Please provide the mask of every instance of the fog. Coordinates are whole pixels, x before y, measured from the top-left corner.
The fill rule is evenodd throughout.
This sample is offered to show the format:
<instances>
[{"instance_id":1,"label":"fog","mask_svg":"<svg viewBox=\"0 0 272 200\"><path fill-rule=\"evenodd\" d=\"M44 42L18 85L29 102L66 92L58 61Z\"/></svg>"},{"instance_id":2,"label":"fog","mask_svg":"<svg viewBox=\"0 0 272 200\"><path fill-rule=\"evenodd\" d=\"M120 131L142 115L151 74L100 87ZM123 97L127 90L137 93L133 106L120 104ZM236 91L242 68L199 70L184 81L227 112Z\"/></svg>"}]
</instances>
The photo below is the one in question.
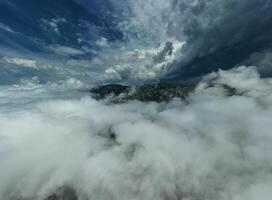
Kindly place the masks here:
<instances>
[{"instance_id":1,"label":"fog","mask_svg":"<svg viewBox=\"0 0 272 200\"><path fill-rule=\"evenodd\" d=\"M61 187L65 186L73 188L80 200L98 199L105 200L113 199L120 200L134 199L148 200L152 199L191 200L267 200L271 199L272 175L272 133L272 79L261 79L255 67L240 67L229 71L220 70L206 76L196 89L185 100L175 99L168 103L130 101L122 104L113 104L107 101L96 101L84 90L87 86L73 79L57 83L39 84L38 80L25 80L16 85L1 86L0 93L0 198L4 200L17 199L44 199ZM228 94L226 86L235 89L235 95Z\"/></svg>"}]
</instances>

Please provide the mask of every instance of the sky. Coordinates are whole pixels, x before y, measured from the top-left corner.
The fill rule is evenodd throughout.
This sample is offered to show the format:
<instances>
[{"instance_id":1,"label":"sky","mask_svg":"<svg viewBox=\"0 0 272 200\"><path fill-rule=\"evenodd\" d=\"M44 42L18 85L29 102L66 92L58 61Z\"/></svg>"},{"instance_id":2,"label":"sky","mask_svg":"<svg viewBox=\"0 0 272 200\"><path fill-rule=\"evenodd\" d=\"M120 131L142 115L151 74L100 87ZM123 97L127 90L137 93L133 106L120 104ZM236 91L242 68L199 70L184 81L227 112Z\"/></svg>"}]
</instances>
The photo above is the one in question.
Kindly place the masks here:
<instances>
[{"instance_id":1,"label":"sky","mask_svg":"<svg viewBox=\"0 0 272 200\"><path fill-rule=\"evenodd\" d=\"M0 0L0 200L46 200L53 194L59 194L68 187L76 197L71 200L270 200L272 195L272 80L271 75L272 1L267 0L77 0ZM120 103L113 103L109 99L95 100L88 91L92 88L104 84L116 83L132 85L156 82L187 83L195 82L196 88L184 99L174 98L167 102L145 102L130 100Z\"/></svg>"},{"instance_id":2,"label":"sky","mask_svg":"<svg viewBox=\"0 0 272 200\"><path fill-rule=\"evenodd\" d=\"M74 78L94 84L109 83L117 82L127 84L135 84L143 82L166 81L180 81L200 78L206 74L219 69L229 69L240 65L257 66L262 76L271 76L271 36L272 28L271 0L243 0L238 2L233 0L224 1L220 0L135 0L116 1L110 0L61 0L57 1L27 0L2 0L0 4L0 57L1 75L0 84L13 84L23 79L37 77L43 83Z\"/></svg>"}]
</instances>

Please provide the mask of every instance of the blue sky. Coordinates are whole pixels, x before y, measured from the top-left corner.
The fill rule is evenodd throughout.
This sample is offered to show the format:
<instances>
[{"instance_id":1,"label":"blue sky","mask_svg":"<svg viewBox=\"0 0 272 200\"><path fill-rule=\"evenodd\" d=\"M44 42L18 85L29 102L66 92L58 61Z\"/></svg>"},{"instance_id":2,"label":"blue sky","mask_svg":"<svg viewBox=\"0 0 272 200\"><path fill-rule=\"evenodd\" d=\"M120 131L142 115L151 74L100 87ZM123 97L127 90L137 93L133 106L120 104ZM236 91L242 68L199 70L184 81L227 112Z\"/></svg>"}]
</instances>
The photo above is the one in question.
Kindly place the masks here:
<instances>
[{"instance_id":1,"label":"blue sky","mask_svg":"<svg viewBox=\"0 0 272 200\"><path fill-rule=\"evenodd\" d=\"M91 0L61 0L57 1L27 0L2 0L0 4L0 84L8 84L15 83L24 78L38 77L41 82L55 81L72 77L94 83L118 82L131 83L160 80L165 81L177 81L197 78L220 68L227 69L242 65L256 65L263 76L268 76L272 74L270 61L272 42L272 26L271 1L261 0L224 1L220 0L205 1L169 0L139 0L135 1L129 0L121 1L105 0L101 1Z\"/></svg>"}]
</instances>

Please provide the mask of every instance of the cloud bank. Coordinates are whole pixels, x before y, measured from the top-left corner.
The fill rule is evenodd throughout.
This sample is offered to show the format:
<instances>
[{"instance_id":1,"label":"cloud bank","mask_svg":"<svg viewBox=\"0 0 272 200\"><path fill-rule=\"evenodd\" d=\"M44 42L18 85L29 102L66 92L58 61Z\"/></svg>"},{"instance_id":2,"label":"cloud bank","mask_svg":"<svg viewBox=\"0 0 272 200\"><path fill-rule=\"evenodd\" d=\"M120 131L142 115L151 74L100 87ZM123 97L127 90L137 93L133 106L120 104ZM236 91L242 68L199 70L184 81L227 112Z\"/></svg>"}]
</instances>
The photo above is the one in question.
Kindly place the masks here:
<instances>
[{"instance_id":1,"label":"cloud bank","mask_svg":"<svg viewBox=\"0 0 272 200\"><path fill-rule=\"evenodd\" d=\"M11 86L0 86L0 198L4 200L20 198L25 199L44 199L61 187L68 186L74 189L79 199L99 199L106 200L119 199L144 199L220 200L232 199L237 200L269 200L271 196L272 176L271 129L272 103L272 79L261 79L255 67L241 67L228 71L220 71L207 75L193 93L188 96L186 100L174 99L168 103L147 103L132 101L122 104L111 104L106 101L97 102L79 89L85 87L81 82L73 79L60 83L49 83L45 85L27 81ZM229 96L225 91L226 86L236 89L235 95Z\"/></svg>"}]
</instances>

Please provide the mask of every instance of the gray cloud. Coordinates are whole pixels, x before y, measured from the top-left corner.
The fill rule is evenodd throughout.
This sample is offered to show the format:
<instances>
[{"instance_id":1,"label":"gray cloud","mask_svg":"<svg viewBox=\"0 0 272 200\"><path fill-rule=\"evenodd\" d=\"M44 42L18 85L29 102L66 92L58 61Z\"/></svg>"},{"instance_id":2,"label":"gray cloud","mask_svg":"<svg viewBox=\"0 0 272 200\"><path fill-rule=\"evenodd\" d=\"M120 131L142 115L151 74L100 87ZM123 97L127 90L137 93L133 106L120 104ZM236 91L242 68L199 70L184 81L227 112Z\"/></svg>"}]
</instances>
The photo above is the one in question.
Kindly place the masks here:
<instances>
[{"instance_id":1,"label":"gray cloud","mask_svg":"<svg viewBox=\"0 0 272 200\"><path fill-rule=\"evenodd\" d=\"M120 3L126 8L123 12L124 18L120 26L130 40L134 40L138 43L152 46L154 47L160 43L165 44L169 41L177 41L186 43L175 57L175 61L165 65L163 70L156 74L157 77L173 79L179 79L203 75L220 68L224 69L228 69L241 64L257 65L261 62L246 62L253 54L271 49L271 30L272 16L270 11L272 6L271 1L263 0L259 1L255 0L230 1L214 0L209 1L199 0L192 1L182 0L175 0L167 1L163 0L157 1L152 0L142 1L132 1L128 0L124 3ZM156 71L156 63L150 62L150 69ZM120 7L119 2L114 4ZM265 69L260 72L265 72Z\"/></svg>"}]
</instances>

